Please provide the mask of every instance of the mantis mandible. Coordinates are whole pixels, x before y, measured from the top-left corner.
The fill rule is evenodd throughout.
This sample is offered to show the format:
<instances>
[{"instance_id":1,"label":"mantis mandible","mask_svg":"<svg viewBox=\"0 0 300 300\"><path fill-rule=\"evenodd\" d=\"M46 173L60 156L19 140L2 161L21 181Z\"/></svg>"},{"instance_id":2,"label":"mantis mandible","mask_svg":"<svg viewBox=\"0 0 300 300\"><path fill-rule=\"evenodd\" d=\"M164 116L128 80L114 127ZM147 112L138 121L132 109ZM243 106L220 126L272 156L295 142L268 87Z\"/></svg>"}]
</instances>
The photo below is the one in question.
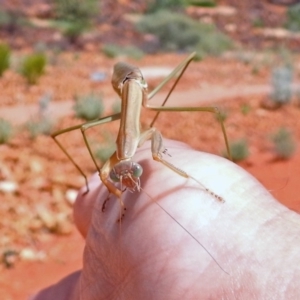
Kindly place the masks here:
<instances>
[{"instance_id":1,"label":"mantis mandible","mask_svg":"<svg viewBox=\"0 0 300 300\"><path fill-rule=\"evenodd\" d=\"M147 85L140 70L136 67L120 62L115 65L112 80L112 86L122 101L121 112L89 122L64 129L56 132L52 134L53 139L83 176L84 176L88 193L89 192L87 177L56 137L61 134L77 129L81 130L86 146L98 172L101 180L111 194L115 195L119 199L121 207L124 209L124 205L121 199L123 188L133 191L140 191L140 180L143 170L140 164L132 160L137 148L141 146L146 140L151 139L151 149L153 159L161 163L182 177L192 179L198 183L201 187L217 199L223 202L223 198L215 194L194 178L179 168L165 160L163 157L165 150L161 133L153 126L158 117L159 113L163 111L201 111L219 114L218 108L214 107L168 107L164 106L174 89L190 63L194 58L196 53L193 53L185 59L152 91L148 95L147 90ZM86 136L86 130L92 127L119 119L120 119L120 124L119 131L116 142L116 150L103 166L100 168L97 163ZM161 106L152 106L147 103L154 95L176 75L178 76L164 101ZM142 106L147 109L158 112L147 130L141 132L140 127L140 115ZM230 152L225 128L221 118L219 118L227 150L230 158ZM114 185L113 182L120 183L121 189Z\"/></svg>"}]
</instances>

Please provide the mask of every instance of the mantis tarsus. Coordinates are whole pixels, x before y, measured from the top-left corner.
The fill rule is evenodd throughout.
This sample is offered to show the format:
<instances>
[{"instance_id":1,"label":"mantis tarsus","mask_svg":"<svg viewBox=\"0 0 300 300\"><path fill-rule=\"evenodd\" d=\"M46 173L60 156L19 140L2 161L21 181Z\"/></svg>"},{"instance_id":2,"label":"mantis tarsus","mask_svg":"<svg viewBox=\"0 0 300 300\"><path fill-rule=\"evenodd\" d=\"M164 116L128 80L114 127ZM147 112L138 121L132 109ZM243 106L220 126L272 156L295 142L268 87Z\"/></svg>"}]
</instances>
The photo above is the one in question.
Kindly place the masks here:
<instances>
[{"instance_id":1,"label":"mantis tarsus","mask_svg":"<svg viewBox=\"0 0 300 300\"><path fill-rule=\"evenodd\" d=\"M140 189L140 177L143 171L141 165L136 162L131 161L136 151L146 140L151 139L151 149L153 159L161 163L179 175L185 178L191 178L217 199L223 202L223 198L215 194L196 179L174 165L162 158L165 150L161 133L153 126L158 117L159 113L163 111L201 111L220 114L218 108L214 107L166 107L165 104L190 63L194 58L196 53L192 53L185 59L152 91L148 95L147 90L147 85L140 70L138 68L128 64L120 62L115 65L112 80L112 86L122 100L121 112L89 122L64 129L53 133L52 136L54 140L78 170L84 176L88 193L89 189L86 176L80 167L74 160L57 138L61 134L75 130L80 129L82 133L84 141L97 170L101 180L111 194L115 195L119 199L122 209L124 205L121 198L123 187L132 191ZM86 136L86 130L92 127L113 121L120 119L120 124L118 136L116 142L117 149L104 165L100 168L97 163ZM168 94L161 106L152 106L148 105L148 101L177 74L179 74ZM157 112L149 128L141 133L140 126L140 114L142 106L147 109ZM227 151L230 157L228 141L224 125L220 117L219 118L226 145ZM117 188L112 182L119 182L121 185L121 189Z\"/></svg>"},{"instance_id":2,"label":"mantis tarsus","mask_svg":"<svg viewBox=\"0 0 300 300\"><path fill-rule=\"evenodd\" d=\"M123 210L125 209L121 196L123 192L123 188L133 191L140 191L140 180L143 170L140 164L132 160L137 148L141 146L146 140L151 139L151 149L153 159L161 163L182 177L192 179L198 183L201 187L219 201L224 199L207 188L200 182L179 168L165 160L163 157L165 150L161 133L153 126L160 112L165 111L201 111L219 114L219 110L214 107L168 107L164 106L174 89L190 63L196 57L194 52L185 59L152 91L148 95L147 90L147 85L140 70L138 68L125 63L118 63L114 66L114 70L112 78L112 85L114 89L121 98L122 102L121 112L89 122L58 131L52 134L52 136L57 144L84 177L86 182L87 192L89 191L87 178L82 170L58 140L57 136L80 128L87 148L98 172L101 180L111 194L115 195L118 199ZM86 130L92 127L113 121L120 118L120 124L119 131L116 142L117 149L104 165L100 168L97 163L86 136ZM152 106L148 105L148 101L164 86L177 75L178 75L167 96L161 106ZM147 109L157 112L149 128L141 133L140 126L140 114L142 106ZM200 242L166 211L161 205L156 202L159 206L189 234L194 239L201 245L225 273L227 273L209 253ZM226 146L229 156L230 154L227 136L222 120L219 118ZM122 188L116 187L112 182L118 182ZM106 201L106 200L103 205L103 211Z\"/></svg>"}]
</instances>

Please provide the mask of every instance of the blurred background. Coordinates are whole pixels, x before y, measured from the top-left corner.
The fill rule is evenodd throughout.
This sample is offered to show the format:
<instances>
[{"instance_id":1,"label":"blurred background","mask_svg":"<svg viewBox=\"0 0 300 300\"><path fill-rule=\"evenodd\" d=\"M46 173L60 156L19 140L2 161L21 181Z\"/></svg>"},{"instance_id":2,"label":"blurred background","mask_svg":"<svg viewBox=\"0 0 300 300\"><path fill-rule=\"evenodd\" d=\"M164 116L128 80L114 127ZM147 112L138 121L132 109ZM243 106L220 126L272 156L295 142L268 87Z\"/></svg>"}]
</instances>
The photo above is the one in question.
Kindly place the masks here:
<instances>
[{"instance_id":1,"label":"blurred background","mask_svg":"<svg viewBox=\"0 0 300 300\"><path fill-rule=\"evenodd\" d=\"M55 282L70 272L81 267L81 260L84 243L74 227L72 216L72 208L78 189L84 185L84 179L51 138L52 133L120 111L121 103L111 86L112 66L119 61L126 61L140 68L151 92L190 52L196 51L196 56L174 90L167 105L172 106L218 106L220 115L198 112L162 113L155 124L164 137L184 141L196 149L227 157L220 121L225 124L233 160L252 174L281 202L296 211L300 211L298 179L300 174L300 153L299 149L300 131L300 2L290 0L134 0L105 1L101 0L0 0L0 290L1 300L25 299L36 290ZM89 142L100 166L113 154L119 123L115 121L87 131ZM73 130L57 137L88 177L96 171L84 144L80 130ZM172 86L175 78L151 99L153 104L160 104ZM147 129L155 114L142 110L142 127Z\"/></svg>"}]
</instances>

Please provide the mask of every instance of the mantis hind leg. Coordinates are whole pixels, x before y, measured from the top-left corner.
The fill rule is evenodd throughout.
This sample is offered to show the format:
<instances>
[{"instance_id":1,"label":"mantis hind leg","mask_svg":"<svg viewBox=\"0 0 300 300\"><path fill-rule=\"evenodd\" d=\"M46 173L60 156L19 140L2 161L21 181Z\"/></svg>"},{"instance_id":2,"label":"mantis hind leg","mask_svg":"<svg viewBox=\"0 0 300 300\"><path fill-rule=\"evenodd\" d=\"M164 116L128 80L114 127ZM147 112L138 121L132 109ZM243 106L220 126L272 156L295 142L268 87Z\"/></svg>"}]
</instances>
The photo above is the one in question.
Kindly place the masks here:
<instances>
[{"instance_id":1,"label":"mantis hind leg","mask_svg":"<svg viewBox=\"0 0 300 300\"><path fill-rule=\"evenodd\" d=\"M176 79L168 93L165 99L161 105L162 106L164 106L168 100L173 91L176 87L179 81L188 67L191 62L192 62L196 55L196 52L193 52L176 67L159 85L153 90L148 94L148 99L151 100L153 96L154 97L156 93L160 91L163 86L164 86L171 80L179 73L179 74ZM158 117L160 113L158 110L152 121L149 127L153 127L154 124Z\"/></svg>"},{"instance_id":2,"label":"mantis hind leg","mask_svg":"<svg viewBox=\"0 0 300 300\"><path fill-rule=\"evenodd\" d=\"M228 156L229 159L232 160L231 155L228 139L226 131L223 120L222 121L220 110L216 107L168 107L162 106L158 107L148 106L147 104L146 108L155 111L159 111L159 112L163 111L167 111L172 112L189 111L193 112L198 111L214 113L217 117L217 118L220 123L225 143Z\"/></svg>"},{"instance_id":3,"label":"mantis hind leg","mask_svg":"<svg viewBox=\"0 0 300 300\"><path fill-rule=\"evenodd\" d=\"M216 114L217 118L220 123L226 147L227 154L229 159L232 160L229 146L228 139L223 120L222 121L220 110L216 107L165 107L165 105L173 91L176 87L179 81L185 72L189 65L194 59L196 55L196 52L193 52L180 63L161 83L153 90L148 94L148 100L155 96L155 94L161 90L163 86L164 86L178 74L179 74L167 95L161 106L155 107L150 106L147 102L142 105L149 109L157 112L152 121L149 127L153 127L161 111L203 111L210 112Z\"/></svg>"}]
</instances>

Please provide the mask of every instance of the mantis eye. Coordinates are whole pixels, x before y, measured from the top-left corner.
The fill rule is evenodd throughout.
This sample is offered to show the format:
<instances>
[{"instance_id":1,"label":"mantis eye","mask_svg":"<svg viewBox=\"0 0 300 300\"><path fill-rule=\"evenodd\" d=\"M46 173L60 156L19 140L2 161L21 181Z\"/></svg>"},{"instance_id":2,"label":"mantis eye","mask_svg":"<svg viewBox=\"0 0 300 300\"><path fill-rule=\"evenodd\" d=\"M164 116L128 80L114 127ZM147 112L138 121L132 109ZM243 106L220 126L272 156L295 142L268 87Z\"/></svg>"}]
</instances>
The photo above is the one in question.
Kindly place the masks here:
<instances>
[{"instance_id":1,"label":"mantis eye","mask_svg":"<svg viewBox=\"0 0 300 300\"><path fill-rule=\"evenodd\" d=\"M110 172L110 179L115 182L119 182L120 180L119 176L116 174L114 169L113 168Z\"/></svg>"},{"instance_id":2,"label":"mantis eye","mask_svg":"<svg viewBox=\"0 0 300 300\"><path fill-rule=\"evenodd\" d=\"M139 178L142 174L143 173L143 169L138 163L134 163L132 167L132 175L137 178Z\"/></svg>"}]
</instances>

